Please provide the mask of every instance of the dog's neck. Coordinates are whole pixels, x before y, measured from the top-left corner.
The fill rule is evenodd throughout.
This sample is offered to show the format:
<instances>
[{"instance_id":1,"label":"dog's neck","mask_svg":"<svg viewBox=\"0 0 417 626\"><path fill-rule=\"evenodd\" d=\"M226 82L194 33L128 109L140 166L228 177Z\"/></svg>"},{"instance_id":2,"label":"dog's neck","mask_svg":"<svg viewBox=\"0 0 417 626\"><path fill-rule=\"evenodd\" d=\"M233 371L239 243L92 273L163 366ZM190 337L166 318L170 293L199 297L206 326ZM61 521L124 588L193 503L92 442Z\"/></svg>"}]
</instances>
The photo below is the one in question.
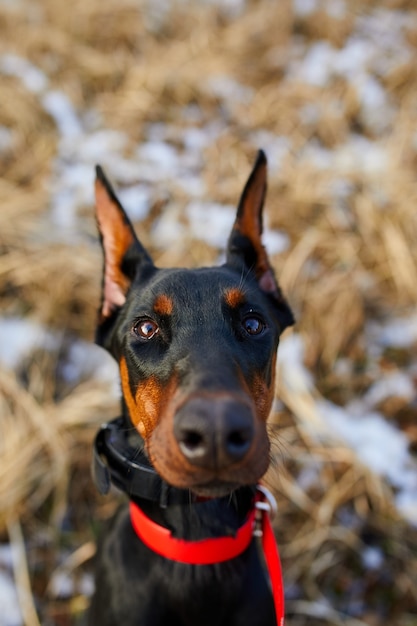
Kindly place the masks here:
<instances>
[{"instance_id":1,"label":"dog's neck","mask_svg":"<svg viewBox=\"0 0 417 626\"><path fill-rule=\"evenodd\" d=\"M228 496L203 501L199 501L190 493L190 505L176 505L161 507L158 502L135 498L133 499L149 518L157 523L169 529L174 537L192 541L198 541L203 539L230 536L234 536L245 520L253 505L254 491L251 487L245 487L237 490Z\"/></svg>"},{"instance_id":2,"label":"dog's neck","mask_svg":"<svg viewBox=\"0 0 417 626\"><path fill-rule=\"evenodd\" d=\"M255 487L245 487L234 491L230 494L220 498L202 499L194 495L190 490L188 504L177 504L164 506L160 506L160 494L155 493L155 500L134 497L130 498L155 522L170 529L174 537L177 537L192 541L223 536L233 536L244 521L253 504ZM143 439L137 431L133 428L129 417L125 413L124 418L127 426L130 430L130 442L137 450L145 455L151 467L153 467L147 455ZM176 488L167 487L172 490Z\"/></svg>"},{"instance_id":3,"label":"dog's neck","mask_svg":"<svg viewBox=\"0 0 417 626\"><path fill-rule=\"evenodd\" d=\"M253 503L255 487L247 487L239 489L224 497L202 500L189 491L189 503L184 505L170 505L161 507L159 501L159 494L155 494L155 501L151 502L142 498L132 498L148 516L156 522L169 528L174 535L189 540L198 540L211 537L234 535L245 519ZM131 434L129 438L132 444L137 450L145 455L151 467L152 465L147 454L143 439L132 425L131 419L126 413L125 407L124 416L125 423Z\"/></svg>"}]
</instances>

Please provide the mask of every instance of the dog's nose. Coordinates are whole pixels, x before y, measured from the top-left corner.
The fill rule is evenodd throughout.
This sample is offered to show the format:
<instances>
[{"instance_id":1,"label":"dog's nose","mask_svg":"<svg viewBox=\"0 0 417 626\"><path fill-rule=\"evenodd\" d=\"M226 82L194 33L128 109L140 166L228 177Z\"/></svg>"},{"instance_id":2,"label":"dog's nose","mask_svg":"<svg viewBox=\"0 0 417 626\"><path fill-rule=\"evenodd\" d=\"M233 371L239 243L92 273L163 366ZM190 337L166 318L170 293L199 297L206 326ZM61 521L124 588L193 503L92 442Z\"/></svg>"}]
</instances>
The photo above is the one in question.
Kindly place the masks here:
<instances>
[{"instance_id":1,"label":"dog's nose","mask_svg":"<svg viewBox=\"0 0 417 626\"><path fill-rule=\"evenodd\" d=\"M174 433L182 453L191 464L211 470L220 470L243 459L249 450L254 436L254 429L252 412L248 406L235 400L224 399L193 398L180 409L175 416Z\"/></svg>"}]
</instances>

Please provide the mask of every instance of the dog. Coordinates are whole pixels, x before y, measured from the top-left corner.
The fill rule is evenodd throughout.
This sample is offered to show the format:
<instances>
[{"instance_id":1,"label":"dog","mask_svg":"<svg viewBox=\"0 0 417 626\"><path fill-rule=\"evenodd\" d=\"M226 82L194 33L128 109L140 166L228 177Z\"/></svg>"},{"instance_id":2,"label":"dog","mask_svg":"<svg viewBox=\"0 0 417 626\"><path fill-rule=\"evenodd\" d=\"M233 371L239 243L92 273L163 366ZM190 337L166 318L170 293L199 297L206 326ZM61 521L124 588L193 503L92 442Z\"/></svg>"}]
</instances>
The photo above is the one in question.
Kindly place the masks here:
<instances>
[{"instance_id":1,"label":"dog","mask_svg":"<svg viewBox=\"0 0 417 626\"><path fill-rule=\"evenodd\" d=\"M128 492L130 503L117 513L102 540L96 561L96 586L89 613L89 626L272 626L277 623L272 596L256 543L249 538L243 552L215 558L216 545L232 545L244 529L253 506L255 487L269 467L270 455L267 421L274 395L276 353L281 333L294 322L292 312L281 291L261 239L263 206L266 192L267 161L264 152L260 151L243 191L228 241L225 263L218 267L202 267L194 269L157 268L136 234L103 170L98 165L95 185L96 217L104 255L102 294L96 341L119 362L122 397L122 416L107 437L108 449L117 448L117 436L129 438L131 455L126 471L120 468L118 485ZM205 543L208 555L196 561L175 554L177 546L200 550ZM140 490L148 478L158 482L153 495ZM132 487L136 457L144 459L138 470L137 489Z\"/></svg>"}]
</instances>

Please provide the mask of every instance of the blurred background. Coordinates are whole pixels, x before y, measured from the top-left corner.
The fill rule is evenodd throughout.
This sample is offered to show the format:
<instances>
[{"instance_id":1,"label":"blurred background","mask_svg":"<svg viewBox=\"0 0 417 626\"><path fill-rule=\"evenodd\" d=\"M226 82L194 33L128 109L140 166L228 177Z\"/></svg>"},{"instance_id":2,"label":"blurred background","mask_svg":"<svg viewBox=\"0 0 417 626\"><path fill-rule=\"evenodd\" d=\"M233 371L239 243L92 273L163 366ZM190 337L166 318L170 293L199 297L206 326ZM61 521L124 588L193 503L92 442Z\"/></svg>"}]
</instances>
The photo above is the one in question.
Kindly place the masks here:
<instances>
[{"instance_id":1,"label":"blurred background","mask_svg":"<svg viewBox=\"0 0 417 626\"><path fill-rule=\"evenodd\" d=\"M118 415L119 382L115 363L93 343L102 262L92 210L94 165L100 162L113 180L142 240L160 266L209 264L221 260L237 200L258 149L263 147L270 163L265 241L281 284L295 312L298 324L283 336L279 352L277 397L271 417L272 463L266 480L278 499L279 513L275 525L284 567L289 625L417 625L417 308L417 7L414 0L72 0L0 0L0 626L68 626L81 624L94 585L91 573L97 535L121 498L118 494L100 498L90 479L91 444L99 424Z\"/></svg>"}]
</instances>

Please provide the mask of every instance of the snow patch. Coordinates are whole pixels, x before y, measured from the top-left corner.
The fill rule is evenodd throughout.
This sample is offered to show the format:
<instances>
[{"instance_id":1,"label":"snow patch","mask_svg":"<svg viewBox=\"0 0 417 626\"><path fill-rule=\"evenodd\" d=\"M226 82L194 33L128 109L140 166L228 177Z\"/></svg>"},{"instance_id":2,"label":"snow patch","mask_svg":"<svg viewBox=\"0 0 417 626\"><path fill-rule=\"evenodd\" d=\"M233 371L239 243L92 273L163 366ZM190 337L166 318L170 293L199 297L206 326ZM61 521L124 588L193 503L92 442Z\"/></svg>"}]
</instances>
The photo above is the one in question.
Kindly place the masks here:
<instances>
[{"instance_id":1,"label":"snow patch","mask_svg":"<svg viewBox=\"0 0 417 626\"><path fill-rule=\"evenodd\" d=\"M19 608L19 602L15 585L10 577L0 569L0 605L1 609L0 618L0 626L22 626L23 620L21 612Z\"/></svg>"},{"instance_id":2,"label":"snow patch","mask_svg":"<svg viewBox=\"0 0 417 626\"><path fill-rule=\"evenodd\" d=\"M413 344L417 343L417 315L412 313L409 317L392 319L383 324L375 322L369 322L367 326L367 332L370 341L377 344L382 347L410 348Z\"/></svg>"},{"instance_id":3,"label":"snow patch","mask_svg":"<svg viewBox=\"0 0 417 626\"><path fill-rule=\"evenodd\" d=\"M84 380L89 380L94 379L106 386L109 392L110 397L116 399L120 398L119 371L115 360L102 348L91 343L85 342L81 340L75 340L70 344L66 358L62 364L61 372L65 380L70 384L75 385Z\"/></svg>"},{"instance_id":4,"label":"snow patch","mask_svg":"<svg viewBox=\"0 0 417 626\"><path fill-rule=\"evenodd\" d=\"M58 130L63 138L77 139L82 133L82 127L77 115L71 102L67 96L63 92L55 90L51 90L43 96L42 103L44 108L51 116L54 120Z\"/></svg>"},{"instance_id":5,"label":"snow patch","mask_svg":"<svg viewBox=\"0 0 417 626\"><path fill-rule=\"evenodd\" d=\"M179 159L177 151L174 147L165 142L159 141L150 141L140 145L137 151L138 157L154 169L154 173L150 176L158 178L161 176L174 177L178 167Z\"/></svg>"},{"instance_id":6,"label":"snow patch","mask_svg":"<svg viewBox=\"0 0 417 626\"><path fill-rule=\"evenodd\" d=\"M148 216L151 206L151 202L152 194L150 189L148 186L139 184L134 186L122 189L118 193L119 200L131 219L134 221L139 221L144 219Z\"/></svg>"},{"instance_id":7,"label":"snow patch","mask_svg":"<svg viewBox=\"0 0 417 626\"><path fill-rule=\"evenodd\" d=\"M291 143L290 139L284 136L278 136L264 129L261 129L251 134L250 137L252 144L256 146L261 146L268 158L268 170L272 172L278 172L282 167L285 158L289 155L291 147Z\"/></svg>"},{"instance_id":8,"label":"snow patch","mask_svg":"<svg viewBox=\"0 0 417 626\"><path fill-rule=\"evenodd\" d=\"M380 548L373 546L366 546L362 551L361 556L362 562L364 567L369 570L379 570L383 566L384 560L384 555Z\"/></svg>"},{"instance_id":9,"label":"snow patch","mask_svg":"<svg viewBox=\"0 0 417 626\"><path fill-rule=\"evenodd\" d=\"M5 318L0 318L0 364L12 370L18 370L23 363L35 350L40 349L44 351L58 351L64 343L63 334L50 332L39 324L29 319ZM66 381L70 384L74 385L86 379L94 379L107 385L111 396L115 398L120 397L118 368L115 361L108 353L98 346L81 340L74 340L69 345L67 354L60 364L61 372Z\"/></svg>"},{"instance_id":10,"label":"snow patch","mask_svg":"<svg viewBox=\"0 0 417 626\"><path fill-rule=\"evenodd\" d=\"M49 82L47 76L35 66L27 60L14 54L8 53L10 54L5 54L0 57L0 72L6 75L19 78L27 90L36 94L42 93L47 87Z\"/></svg>"},{"instance_id":11,"label":"snow patch","mask_svg":"<svg viewBox=\"0 0 417 626\"><path fill-rule=\"evenodd\" d=\"M299 17L307 17L313 14L319 7L318 0L293 0L293 5L294 13Z\"/></svg>"},{"instance_id":12,"label":"snow patch","mask_svg":"<svg viewBox=\"0 0 417 626\"><path fill-rule=\"evenodd\" d=\"M265 247L269 255L280 254L288 249L290 245L290 241L289 237L284 233L279 231L273 230L269 230L267 227L264 231L262 239Z\"/></svg>"},{"instance_id":13,"label":"snow patch","mask_svg":"<svg viewBox=\"0 0 417 626\"><path fill-rule=\"evenodd\" d=\"M355 399L345 407L341 407L319 397L315 390L311 375L303 364L304 344L301 336L295 333L283 339L278 352L278 360L281 382L291 393L301 399L308 397L308 406L310 426L314 425L317 437L325 437L331 442L343 443L354 451L361 463L375 474L387 480L395 490L394 501L398 511L410 522L417 525L417 463L408 450L410 443L406 435L377 412L370 410L368 405L382 397L382 389L377 384L370 388L368 399ZM405 393L411 398L416 395L411 381L406 377L393 375L386 387L386 393Z\"/></svg>"},{"instance_id":14,"label":"snow patch","mask_svg":"<svg viewBox=\"0 0 417 626\"><path fill-rule=\"evenodd\" d=\"M215 203L198 201L189 202L185 211L190 227L190 235L195 238L206 242L212 246L224 250L226 246L230 232L233 226L236 215L236 208L230 205L223 205ZM263 242L269 254L277 254L281 253L287 249L289 245L289 239L287 235L278 231L271 230L266 227L263 234Z\"/></svg>"},{"instance_id":15,"label":"snow patch","mask_svg":"<svg viewBox=\"0 0 417 626\"><path fill-rule=\"evenodd\" d=\"M15 140L15 132L5 126L0 126L0 153L3 153L13 148Z\"/></svg>"},{"instance_id":16,"label":"snow patch","mask_svg":"<svg viewBox=\"0 0 417 626\"><path fill-rule=\"evenodd\" d=\"M293 78L311 85L319 87L326 87L334 71L335 67L334 57L336 52L329 42L325 41L319 41L311 45L302 62L293 69Z\"/></svg>"},{"instance_id":17,"label":"snow patch","mask_svg":"<svg viewBox=\"0 0 417 626\"><path fill-rule=\"evenodd\" d=\"M6 367L12 370L16 370L21 364L34 350L39 349L46 351L51 351L57 349L58 345L57 339L48 331L40 325L33 321L28 319L8 318L0 318L0 362Z\"/></svg>"},{"instance_id":18,"label":"snow patch","mask_svg":"<svg viewBox=\"0 0 417 626\"><path fill-rule=\"evenodd\" d=\"M391 372L385 375L370 386L363 399L366 405L370 407L376 406L385 400L391 397L401 398L407 401L410 401L416 397L416 390L412 380L408 374L400 371L396 372Z\"/></svg>"},{"instance_id":19,"label":"snow patch","mask_svg":"<svg viewBox=\"0 0 417 626\"><path fill-rule=\"evenodd\" d=\"M75 579L74 572L63 569L59 569L54 572L49 584L48 591L52 597L61 599L70 598L76 594L81 594L87 597L91 597L94 591L94 580L92 575L85 573L82 574Z\"/></svg>"},{"instance_id":20,"label":"snow patch","mask_svg":"<svg viewBox=\"0 0 417 626\"><path fill-rule=\"evenodd\" d=\"M170 248L183 240L184 228L180 218L180 211L178 206L169 205L153 224L151 233L153 244L160 249L165 249Z\"/></svg>"},{"instance_id":21,"label":"snow patch","mask_svg":"<svg viewBox=\"0 0 417 626\"><path fill-rule=\"evenodd\" d=\"M277 360L280 370L281 377L286 387L294 395L309 393L314 389L313 378L311 374L304 365L304 344L301 335L293 333L281 340L278 352Z\"/></svg>"},{"instance_id":22,"label":"snow patch","mask_svg":"<svg viewBox=\"0 0 417 626\"><path fill-rule=\"evenodd\" d=\"M312 141L307 143L300 156L301 161L310 162L316 169L323 170L332 170L334 175L342 177L348 176L355 173L362 172L367 173L370 177L383 175L389 167L389 155L382 143L376 141L372 141L360 135L351 134L345 143L340 145L332 150L323 147L316 141Z\"/></svg>"},{"instance_id":23,"label":"snow patch","mask_svg":"<svg viewBox=\"0 0 417 626\"><path fill-rule=\"evenodd\" d=\"M250 103L253 99L254 93L253 89L247 86L245 86L225 75L217 75L207 79L204 84L206 92L211 93L228 102L238 102L246 104Z\"/></svg>"},{"instance_id":24,"label":"snow patch","mask_svg":"<svg viewBox=\"0 0 417 626\"><path fill-rule=\"evenodd\" d=\"M229 234L233 225L236 213L236 209L232 206L206 202L191 201L186 208L186 215L189 221L190 226L191 236L207 242L208 244L221 249L225 248Z\"/></svg>"},{"instance_id":25,"label":"snow patch","mask_svg":"<svg viewBox=\"0 0 417 626\"><path fill-rule=\"evenodd\" d=\"M417 489L417 470L408 451L409 443L407 436L376 412L367 413L361 401L350 403L345 409L324 400L318 400L317 405L319 410L327 425L331 427L334 433L353 449L363 464L378 475L386 477L392 485L398 488L408 488L405 478L414 468Z\"/></svg>"},{"instance_id":26,"label":"snow patch","mask_svg":"<svg viewBox=\"0 0 417 626\"><path fill-rule=\"evenodd\" d=\"M13 569L13 556L12 552L13 548L10 544L0 544L0 606L1 610L0 615L0 626L23 626L23 618L19 606L19 600L12 573Z\"/></svg>"}]
</instances>

